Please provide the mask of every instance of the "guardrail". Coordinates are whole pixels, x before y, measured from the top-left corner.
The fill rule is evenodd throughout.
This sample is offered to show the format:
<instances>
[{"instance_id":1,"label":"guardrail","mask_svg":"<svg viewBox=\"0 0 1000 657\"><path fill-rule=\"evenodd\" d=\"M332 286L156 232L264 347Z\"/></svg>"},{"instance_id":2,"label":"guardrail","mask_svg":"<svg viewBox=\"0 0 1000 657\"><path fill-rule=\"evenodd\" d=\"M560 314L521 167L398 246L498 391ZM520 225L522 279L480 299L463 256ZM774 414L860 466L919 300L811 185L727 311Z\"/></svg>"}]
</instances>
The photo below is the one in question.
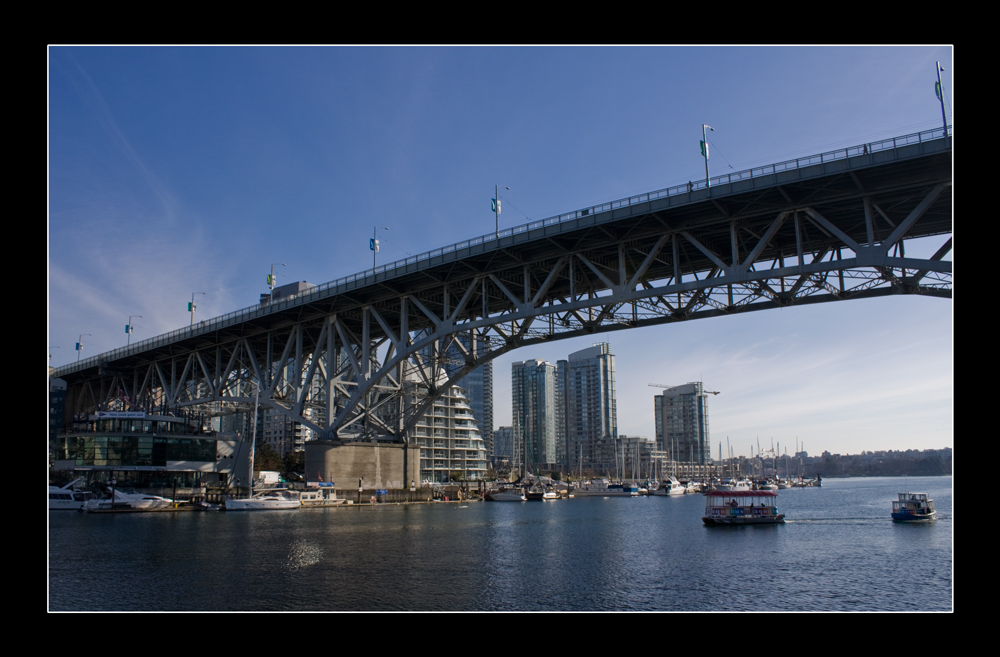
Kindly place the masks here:
<instances>
[{"instance_id":1,"label":"guardrail","mask_svg":"<svg viewBox=\"0 0 1000 657\"><path fill-rule=\"evenodd\" d=\"M349 284L385 274L384 278L397 274L407 273L407 267L441 256L540 228L658 199L765 176L851 157L895 149L902 146L944 138L946 134L943 127L917 133L890 138L762 166L675 186L601 204L513 227L446 246L324 283L297 294L284 297L266 306L256 305L207 320L186 329L179 329L67 365L55 369L53 375L56 377L172 342L178 338L224 327L252 318L287 308L294 303L305 303L329 292L337 294ZM949 125L947 136L953 135L953 127Z\"/></svg>"}]
</instances>

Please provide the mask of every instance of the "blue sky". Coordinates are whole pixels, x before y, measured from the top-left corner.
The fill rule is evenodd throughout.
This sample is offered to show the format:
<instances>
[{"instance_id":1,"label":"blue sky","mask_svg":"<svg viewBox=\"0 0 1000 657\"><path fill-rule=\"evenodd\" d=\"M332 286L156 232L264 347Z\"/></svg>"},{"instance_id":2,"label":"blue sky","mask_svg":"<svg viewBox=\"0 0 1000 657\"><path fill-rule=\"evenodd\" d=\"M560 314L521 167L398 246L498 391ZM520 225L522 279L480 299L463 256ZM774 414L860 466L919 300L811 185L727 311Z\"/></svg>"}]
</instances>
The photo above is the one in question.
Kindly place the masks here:
<instances>
[{"instance_id":1,"label":"blue sky","mask_svg":"<svg viewBox=\"0 0 1000 657\"><path fill-rule=\"evenodd\" d=\"M703 122L713 126L710 163L712 175L941 126L941 110L933 91L936 61L941 61L949 118L952 122L952 47L51 47L49 51L48 235L49 365L76 361L74 346L82 333L84 358L125 345L128 316L134 316L136 342L190 324L187 304L197 292L197 321L254 305L275 262L280 284L298 280L318 284L372 267L368 240L380 225L380 264L493 231L493 186L504 185L501 228L705 176L698 145ZM597 336L515 351L494 361L495 424L510 424L510 364L530 357L555 361L600 339L610 342L617 361L619 433L653 436L653 383L676 384L697 380L722 393L709 399L713 454L727 438L738 454L772 440L793 451L796 439L810 452L856 453L870 449L942 448L953 444L953 314L949 300L895 297L768 311ZM930 255L942 240L907 246L907 255Z\"/></svg>"}]
</instances>

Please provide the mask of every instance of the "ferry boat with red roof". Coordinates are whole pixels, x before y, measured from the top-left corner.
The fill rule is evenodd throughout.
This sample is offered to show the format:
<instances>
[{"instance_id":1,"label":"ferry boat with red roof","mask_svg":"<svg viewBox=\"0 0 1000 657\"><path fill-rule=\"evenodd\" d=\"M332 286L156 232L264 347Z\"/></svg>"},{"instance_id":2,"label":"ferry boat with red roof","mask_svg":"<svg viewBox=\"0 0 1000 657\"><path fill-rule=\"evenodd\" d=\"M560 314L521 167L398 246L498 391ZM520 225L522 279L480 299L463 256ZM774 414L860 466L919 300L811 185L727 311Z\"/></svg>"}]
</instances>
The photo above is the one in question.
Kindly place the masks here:
<instances>
[{"instance_id":1,"label":"ferry boat with red roof","mask_svg":"<svg viewBox=\"0 0 1000 657\"><path fill-rule=\"evenodd\" d=\"M732 490L728 491L716 490L705 493L706 503L705 514L702 519L706 525L784 524L784 515L777 512L775 505L777 494L770 490Z\"/></svg>"}]
</instances>

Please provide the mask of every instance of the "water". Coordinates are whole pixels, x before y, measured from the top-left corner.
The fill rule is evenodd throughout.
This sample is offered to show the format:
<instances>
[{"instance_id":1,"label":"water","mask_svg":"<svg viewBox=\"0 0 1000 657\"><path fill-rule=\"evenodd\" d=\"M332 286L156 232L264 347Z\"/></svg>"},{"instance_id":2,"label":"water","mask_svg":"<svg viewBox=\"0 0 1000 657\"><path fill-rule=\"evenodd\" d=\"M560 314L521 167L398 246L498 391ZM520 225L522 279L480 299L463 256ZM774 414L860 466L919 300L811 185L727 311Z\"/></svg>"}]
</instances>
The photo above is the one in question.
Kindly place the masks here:
<instances>
[{"instance_id":1,"label":"water","mask_svg":"<svg viewBox=\"0 0 1000 657\"><path fill-rule=\"evenodd\" d=\"M953 610L952 477L824 479L823 487L779 491L778 511L787 515L785 526L705 527L702 522L704 497L583 498L525 503L460 503L316 509L288 512L103 514L51 512L49 523L49 602L51 610L150 610L483 611L487 610L714 611L949 611ZM939 518L928 523L893 523L889 515L892 501L904 491L926 492L935 502Z\"/></svg>"}]
</instances>

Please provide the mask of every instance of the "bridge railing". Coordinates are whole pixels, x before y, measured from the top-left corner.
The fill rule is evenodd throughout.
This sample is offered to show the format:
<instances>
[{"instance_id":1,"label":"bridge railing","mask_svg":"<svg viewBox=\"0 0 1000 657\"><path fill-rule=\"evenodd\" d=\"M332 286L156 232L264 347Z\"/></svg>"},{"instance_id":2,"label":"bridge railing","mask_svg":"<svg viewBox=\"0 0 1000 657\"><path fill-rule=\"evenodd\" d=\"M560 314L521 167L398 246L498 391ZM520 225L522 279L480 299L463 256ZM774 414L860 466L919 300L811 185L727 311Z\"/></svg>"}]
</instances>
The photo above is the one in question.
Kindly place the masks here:
<instances>
[{"instance_id":1,"label":"bridge railing","mask_svg":"<svg viewBox=\"0 0 1000 657\"><path fill-rule=\"evenodd\" d=\"M701 180L624 198L535 221L466 240L340 278L308 289L295 295L280 298L267 306L256 305L201 322L186 329L179 329L61 367L55 369L55 376L92 366L172 342L177 338L217 329L288 307L294 303L304 303L332 290L334 294L345 291L347 286L358 281L373 280L379 273L389 275L407 273L412 265L457 251L491 243L499 239L582 218L667 197L686 194L712 186L718 186L862 155L895 149L902 146L940 139L946 136L944 127L861 144L709 178L710 184ZM947 136L953 135L953 128L949 125Z\"/></svg>"}]
</instances>

